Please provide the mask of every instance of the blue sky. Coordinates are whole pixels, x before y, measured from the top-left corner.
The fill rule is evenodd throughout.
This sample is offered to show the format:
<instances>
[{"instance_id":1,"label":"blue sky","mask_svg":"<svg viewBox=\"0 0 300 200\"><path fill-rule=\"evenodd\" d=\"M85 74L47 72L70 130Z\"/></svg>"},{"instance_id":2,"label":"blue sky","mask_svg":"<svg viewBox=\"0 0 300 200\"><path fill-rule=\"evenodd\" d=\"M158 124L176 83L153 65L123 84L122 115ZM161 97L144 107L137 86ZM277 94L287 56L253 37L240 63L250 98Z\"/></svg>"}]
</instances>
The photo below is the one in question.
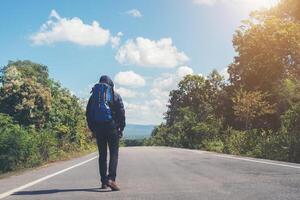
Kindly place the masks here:
<instances>
[{"instance_id":1,"label":"blue sky","mask_svg":"<svg viewBox=\"0 0 300 200\"><path fill-rule=\"evenodd\" d=\"M162 114L165 110L169 91L175 88L179 80L185 75L190 73L207 75L212 69L218 69L222 74L235 55L232 45L232 36L242 20L247 18L251 10L273 5L278 0L134 0L79 0L49 1L29 0L25 1L5 0L1 2L0 23L0 62L1 66L7 65L8 60L23 60L28 59L48 66L51 77L80 97L87 98L91 87L99 78L101 74L108 74L116 81L116 89L123 97L125 104L128 123L145 124L157 124L162 122Z\"/></svg>"}]
</instances>

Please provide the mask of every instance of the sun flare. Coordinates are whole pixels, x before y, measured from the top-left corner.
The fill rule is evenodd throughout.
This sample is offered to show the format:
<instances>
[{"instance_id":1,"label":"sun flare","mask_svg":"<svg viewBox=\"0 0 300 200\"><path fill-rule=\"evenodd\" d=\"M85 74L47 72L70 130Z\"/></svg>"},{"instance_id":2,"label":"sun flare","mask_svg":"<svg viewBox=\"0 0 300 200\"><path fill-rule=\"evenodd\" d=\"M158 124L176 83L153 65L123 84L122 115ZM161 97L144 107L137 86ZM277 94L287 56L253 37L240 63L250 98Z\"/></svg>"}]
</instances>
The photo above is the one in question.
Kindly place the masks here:
<instances>
[{"instance_id":1,"label":"sun flare","mask_svg":"<svg viewBox=\"0 0 300 200\"><path fill-rule=\"evenodd\" d=\"M247 1L248 4L255 9L265 8L269 8L276 5L280 0L245 0L243 1Z\"/></svg>"}]
</instances>

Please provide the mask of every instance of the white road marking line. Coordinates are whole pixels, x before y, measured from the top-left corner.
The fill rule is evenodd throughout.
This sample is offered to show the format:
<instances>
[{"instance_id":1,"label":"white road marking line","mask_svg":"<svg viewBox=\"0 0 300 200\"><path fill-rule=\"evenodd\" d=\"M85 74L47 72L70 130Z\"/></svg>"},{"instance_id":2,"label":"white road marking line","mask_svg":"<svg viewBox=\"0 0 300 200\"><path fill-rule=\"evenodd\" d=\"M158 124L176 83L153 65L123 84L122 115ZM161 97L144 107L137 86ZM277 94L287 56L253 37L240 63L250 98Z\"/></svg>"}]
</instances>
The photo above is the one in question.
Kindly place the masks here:
<instances>
[{"instance_id":1,"label":"white road marking line","mask_svg":"<svg viewBox=\"0 0 300 200\"><path fill-rule=\"evenodd\" d=\"M228 155L220 155L214 154L214 156L230 159L241 160L245 161L258 163L272 165L284 167L294 168L296 169L300 169L300 166L296 166L292 165L284 164L272 162L269 162L261 160L256 160L248 158L237 157Z\"/></svg>"},{"instance_id":2,"label":"white road marking line","mask_svg":"<svg viewBox=\"0 0 300 200\"><path fill-rule=\"evenodd\" d=\"M268 162L263 160L259 160L254 158L238 157L233 155L222 154L218 154L208 151L199 150L187 149L188 151L192 151L192 152L200 154L207 153L208 155L212 155L218 157L230 159L240 160L245 161L258 163L271 165L285 167L291 168L300 169L300 164L299 166L286 164L272 162Z\"/></svg>"},{"instance_id":3,"label":"white road marking line","mask_svg":"<svg viewBox=\"0 0 300 200\"><path fill-rule=\"evenodd\" d=\"M99 156L95 156L87 160L72 166L67 168L54 173L41 178L34 181L26 184L22 186L16 188L8 191L4 193L0 194L0 199L2 199L16 192L23 190L36 184L46 180L60 174L65 172L82 165L93 160L97 158Z\"/></svg>"}]
</instances>

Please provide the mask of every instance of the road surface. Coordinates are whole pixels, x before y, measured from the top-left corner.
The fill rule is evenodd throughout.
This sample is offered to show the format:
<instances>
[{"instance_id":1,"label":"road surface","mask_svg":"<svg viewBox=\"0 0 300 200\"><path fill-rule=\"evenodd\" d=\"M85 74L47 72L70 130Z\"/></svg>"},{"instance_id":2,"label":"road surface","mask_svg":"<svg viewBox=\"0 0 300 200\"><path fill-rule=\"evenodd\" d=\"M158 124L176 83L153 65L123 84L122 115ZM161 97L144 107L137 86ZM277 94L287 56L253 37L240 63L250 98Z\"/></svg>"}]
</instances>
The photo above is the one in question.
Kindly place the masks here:
<instances>
[{"instance_id":1,"label":"road surface","mask_svg":"<svg viewBox=\"0 0 300 200\"><path fill-rule=\"evenodd\" d=\"M118 182L122 190L118 192L111 192L108 190L100 190L97 159L96 153L72 160L55 163L43 167L6 178L0 180L0 199L4 199L11 200L15 199L30 200L40 199L45 200L49 199L62 200L72 199L73 200L89 200L98 199L121 200L133 199L142 200L154 200L158 199L165 200L188 200L192 199L199 200L223 200L227 199L234 200L252 200L257 199L266 200L271 199L282 200L291 199L300 200L300 165L288 163L232 156L201 151L162 147L128 147L120 149L120 158L118 172Z\"/></svg>"}]
</instances>

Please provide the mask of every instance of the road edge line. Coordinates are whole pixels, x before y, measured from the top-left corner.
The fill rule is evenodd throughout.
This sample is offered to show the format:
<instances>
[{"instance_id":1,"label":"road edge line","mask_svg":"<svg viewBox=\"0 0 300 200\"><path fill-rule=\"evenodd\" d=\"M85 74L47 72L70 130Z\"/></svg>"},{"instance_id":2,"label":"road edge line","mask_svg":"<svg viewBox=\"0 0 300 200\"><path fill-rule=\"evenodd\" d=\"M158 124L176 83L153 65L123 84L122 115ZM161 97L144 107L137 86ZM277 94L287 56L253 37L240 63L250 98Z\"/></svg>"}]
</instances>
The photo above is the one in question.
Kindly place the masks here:
<instances>
[{"instance_id":1,"label":"road edge line","mask_svg":"<svg viewBox=\"0 0 300 200\"><path fill-rule=\"evenodd\" d=\"M72 166L59 171L33 181L21 186L14 189L12 189L6 192L0 194L0 199L2 199L6 197L11 195L12 194L25 189L32 186L37 184L41 182L51 178L57 175L61 174L74 168L78 167L91 161L99 157L97 156L95 156L89 159L79 163Z\"/></svg>"},{"instance_id":2,"label":"road edge line","mask_svg":"<svg viewBox=\"0 0 300 200\"><path fill-rule=\"evenodd\" d=\"M256 158L242 157L242 156L226 154L209 151L193 149L179 148L173 147L169 147L167 148L174 149L179 149L187 151L192 152L199 154L205 154L214 156L222 158L240 160L245 161L258 163L270 165L285 167L297 169L300 169L300 166L291 165L293 164L300 165L296 163L289 164L277 163L276 164L276 160L268 160ZM277 161L280 162L282 161ZM273 161L275 162L272 162Z\"/></svg>"},{"instance_id":3,"label":"road edge line","mask_svg":"<svg viewBox=\"0 0 300 200\"><path fill-rule=\"evenodd\" d=\"M215 156L223 158L232 159L246 161L250 162L254 162L264 164L277 166L286 167L298 169L300 169L300 166L296 166L292 165L284 164L272 162L269 162L261 160L257 160L248 158L238 157L227 155L219 155L215 154L214 156Z\"/></svg>"}]
</instances>

